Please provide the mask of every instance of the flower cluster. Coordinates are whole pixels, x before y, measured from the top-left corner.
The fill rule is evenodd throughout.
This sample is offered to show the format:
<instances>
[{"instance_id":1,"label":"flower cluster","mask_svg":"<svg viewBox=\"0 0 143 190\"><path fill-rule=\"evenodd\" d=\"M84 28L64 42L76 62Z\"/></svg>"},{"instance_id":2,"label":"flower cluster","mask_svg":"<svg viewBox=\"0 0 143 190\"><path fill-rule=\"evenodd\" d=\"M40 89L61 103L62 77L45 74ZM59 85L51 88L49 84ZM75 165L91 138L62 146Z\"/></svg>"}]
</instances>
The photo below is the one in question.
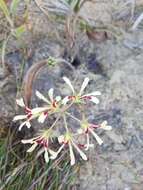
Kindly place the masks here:
<instances>
[{"instance_id":1,"label":"flower cluster","mask_svg":"<svg viewBox=\"0 0 143 190\"><path fill-rule=\"evenodd\" d=\"M38 135L30 139L22 140L22 144L31 144L31 147L26 152L31 152L37 147L41 147L40 152L44 154L44 158L47 163L51 159L56 159L63 150L69 148L70 161L71 165L74 165L76 161L75 150L83 160L87 160L87 157L85 153L89 148L94 146L90 141L92 135L100 146L103 142L96 132L96 130L101 129L106 130L110 130L113 128L107 124L107 121L105 121L100 124L96 124L90 123L86 117L86 113L83 112L82 105L84 105L83 108L88 108L87 101L91 102L95 104L99 103L97 96L101 95L100 91L96 91L89 93L84 94L84 91L87 86L89 82L89 78L85 78L78 93L76 91L71 82L67 77L63 77L63 79L68 86L71 90L71 94L65 97L58 96L54 97L54 90L52 87L48 92L48 99L38 91L36 91L36 96L44 102L44 106L40 107L32 108L32 109L26 106L22 98L15 101L17 104L24 109L25 114L21 115L16 115L13 120L14 121L22 120L21 125L20 123L19 130L20 130L25 126L30 129L32 120L36 118L39 123L44 123L46 119L48 119L51 115L55 115L56 118L52 125L46 129L38 131ZM74 133L68 122L68 117L78 122L78 128ZM70 108L76 104L76 109L78 109L81 114L80 119L76 117L70 113ZM59 127L58 122L61 118L63 122L61 124L64 128L63 132L57 137L56 128ZM58 138L59 146L58 150L53 149L53 142L54 144L53 138ZM81 144L77 139L82 136L85 141Z\"/></svg>"}]
</instances>

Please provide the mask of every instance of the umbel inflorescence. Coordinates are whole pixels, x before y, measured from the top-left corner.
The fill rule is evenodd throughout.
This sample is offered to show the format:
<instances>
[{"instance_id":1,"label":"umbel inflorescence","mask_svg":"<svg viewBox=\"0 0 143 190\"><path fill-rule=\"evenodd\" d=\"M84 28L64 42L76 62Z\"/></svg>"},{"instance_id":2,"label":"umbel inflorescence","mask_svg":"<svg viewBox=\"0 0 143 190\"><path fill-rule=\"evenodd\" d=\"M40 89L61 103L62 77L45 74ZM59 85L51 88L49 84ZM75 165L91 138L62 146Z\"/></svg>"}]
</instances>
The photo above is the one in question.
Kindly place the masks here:
<instances>
[{"instance_id":1,"label":"umbel inflorescence","mask_svg":"<svg viewBox=\"0 0 143 190\"><path fill-rule=\"evenodd\" d=\"M100 129L107 130L111 130L112 128L111 126L107 125L107 121L104 121L100 124L90 123L86 117L84 111L85 108L88 109L86 106L89 101L94 104L98 104L99 100L97 97L102 94L98 91L95 91L90 93L84 94L84 91L87 86L89 82L89 78L85 78L78 93L76 92L71 82L67 77L63 77L63 79L68 86L71 90L71 95L64 97L58 96L54 97L54 90L52 87L48 92L48 99L38 91L36 91L36 96L45 103L43 107L30 108L26 106L22 98L16 100L17 104L24 109L25 113L24 115L16 115L13 120L14 121L22 120L21 125L20 123L19 130L21 130L25 126L30 129L31 125L31 120L35 119L40 123L44 123L46 119L56 114L56 118L53 122L51 126L46 129L39 131L37 136L30 139L20 141L24 144L31 144L31 145L27 152L31 152L39 146L41 147L41 153L44 153L44 160L48 163L50 159L56 159L63 150L69 148L70 160L71 165L75 165L75 150L83 160L87 160L87 157L85 153L89 148L94 146L90 143L91 135L97 142L100 146L103 142L102 139L97 135L96 130ZM70 111L73 106L82 111L79 111L80 115L80 118L77 117L70 112ZM71 127L68 122L70 117L73 121L78 123L78 127L74 131ZM53 138L58 138L59 146L58 151L52 148L56 146L52 146L55 141L53 141ZM61 134L57 135L56 129L61 127L60 126L64 127L64 130L62 130ZM82 137L85 143L77 141L78 137ZM61 125L58 124L58 121L62 119Z\"/></svg>"}]
</instances>

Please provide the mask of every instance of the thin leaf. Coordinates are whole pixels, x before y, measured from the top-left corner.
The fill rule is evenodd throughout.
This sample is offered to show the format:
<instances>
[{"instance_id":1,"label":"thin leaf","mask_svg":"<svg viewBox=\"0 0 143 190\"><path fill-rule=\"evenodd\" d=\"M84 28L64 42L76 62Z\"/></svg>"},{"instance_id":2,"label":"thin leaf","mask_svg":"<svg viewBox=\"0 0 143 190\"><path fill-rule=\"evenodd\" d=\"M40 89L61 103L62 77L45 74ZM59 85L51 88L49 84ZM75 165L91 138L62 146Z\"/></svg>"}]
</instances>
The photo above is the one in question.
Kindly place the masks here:
<instances>
[{"instance_id":1,"label":"thin leaf","mask_svg":"<svg viewBox=\"0 0 143 190\"><path fill-rule=\"evenodd\" d=\"M7 18L8 16L9 18L10 14L8 8L4 0L0 0L0 7Z\"/></svg>"},{"instance_id":2,"label":"thin leaf","mask_svg":"<svg viewBox=\"0 0 143 190\"><path fill-rule=\"evenodd\" d=\"M13 27L13 23L10 17L10 13L6 4L4 0L0 0L0 10L1 8L7 20L11 26L12 27Z\"/></svg>"},{"instance_id":3,"label":"thin leaf","mask_svg":"<svg viewBox=\"0 0 143 190\"><path fill-rule=\"evenodd\" d=\"M131 29L134 30L136 30L138 26L141 22L143 19L143 12L136 20L133 25Z\"/></svg>"},{"instance_id":4,"label":"thin leaf","mask_svg":"<svg viewBox=\"0 0 143 190\"><path fill-rule=\"evenodd\" d=\"M22 35L26 30L26 29L25 25L22 25L18 27L14 30L14 35L16 38L20 38Z\"/></svg>"},{"instance_id":5,"label":"thin leaf","mask_svg":"<svg viewBox=\"0 0 143 190\"><path fill-rule=\"evenodd\" d=\"M20 1L21 0L13 0L11 3L10 8L10 12L13 14L15 14Z\"/></svg>"}]
</instances>

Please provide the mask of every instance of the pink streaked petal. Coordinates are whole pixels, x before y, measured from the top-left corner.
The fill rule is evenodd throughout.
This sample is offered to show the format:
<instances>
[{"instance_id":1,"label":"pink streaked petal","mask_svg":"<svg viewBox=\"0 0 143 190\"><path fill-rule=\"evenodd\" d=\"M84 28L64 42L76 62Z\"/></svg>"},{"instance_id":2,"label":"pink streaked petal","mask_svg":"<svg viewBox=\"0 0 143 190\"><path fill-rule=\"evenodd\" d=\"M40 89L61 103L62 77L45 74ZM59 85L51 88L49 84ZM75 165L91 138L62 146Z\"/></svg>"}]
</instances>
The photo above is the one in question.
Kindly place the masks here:
<instances>
[{"instance_id":1,"label":"pink streaked petal","mask_svg":"<svg viewBox=\"0 0 143 190\"><path fill-rule=\"evenodd\" d=\"M49 109L49 107L36 107L38 108L34 108L31 110L31 114L37 114L41 112L43 112Z\"/></svg>"},{"instance_id":2,"label":"pink streaked petal","mask_svg":"<svg viewBox=\"0 0 143 190\"><path fill-rule=\"evenodd\" d=\"M29 152L33 152L35 148L36 148L38 144L36 142L26 151Z\"/></svg>"},{"instance_id":3,"label":"pink streaked petal","mask_svg":"<svg viewBox=\"0 0 143 190\"><path fill-rule=\"evenodd\" d=\"M90 133L92 134L98 143L100 145L104 144L103 143L102 139L91 129L89 128Z\"/></svg>"},{"instance_id":4,"label":"pink streaked petal","mask_svg":"<svg viewBox=\"0 0 143 190\"><path fill-rule=\"evenodd\" d=\"M83 82L80 90L79 95L83 95L82 94L84 90L88 84L89 82L89 78L85 78Z\"/></svg>"},{"instance_id":5,"label":"pink streaked petal","mask_svg":"<svg viewBox=\"0 0 143 190\"><path fill-rule=\"evenodd\" d=\"M46 119L48 115L47 111L45 114L44 112L39 116L38 121L40 123L44 123L45 119Z\"/></svg>"},{"instance_id":6,"label":"pink streaked petal","mask_svg":"<svg viewBox=\"0 0 143 190\"><path fill-rule=\"evenodd\" d=\"M95 129L100 127L100 125L92 124L89 125L90 127Z\"/></svg>"},{"instance_id":7,"label":"pink streaked petal","mask_svg":"<svg viewBox=\"0 0 143 190\"><path fill-rule=\"evenodd\" d=\"M62 150L64 148L65 144L62 144L58 150L57 152L53 152L55 151L51 152L49 151L51 155L50 159L51 157L51 159L55 159Z\"/></svg>"},{"instance_id":8,"label":"pink streaked petal","mask_svg":"<svg viewBox=\"0 0 143 190\"><path fill-rule=\"evenodd\" d=\"M101 95L101 92L99 91L95 91L93 92L92 92L88 94L84 95L87 96L96 96Z\"/></svg>"},{"instance_id":9,"label":"pink streaked petal","mask_svg":"<svg viewBox=\"0 0 143 190\"><path fill-rule=\"evenodd\" d=\"M70 101L69 96L67 96L62 100L62 104L65 105Z\"/></svg>"},{"instance_id":10,"label":"pink streaked petal","mask_svg":"<svg viewBox=\"0 0 143 190\"><path fill-rule=\"evenodd\" d=\"M90 101L96 104L99 104L99 99L93 96L92 95Z\"/></svg>"},{"instance_id":11,"label":"pink streaked petal","mask_svg":"<svg viewBox=\"0 0 143 190\"><path fill-rule=\"evenodd\" d=\"M75 92L72 84L70 80L68 79L70 78L64 77L63 78L63 79L66 83L71 89L74 95Z\"/></svg>"},{"instance_id":12,"label":"pink streaked petal","mask_svg":"<svg viewBox=\"0 0 143 190\"><path fill-rule=\"evenodd\" d=\"M36 92L36 96L40 99L49 104L50 104L50 101L43 95L37 90Z\"/></svg>"},{"instance_id":13,"label":"pink streaked petal","mask_svg":"<svg viewBox=\"0 0 143 190\"><path fill-rule=\"evenodd\" d=\"M22 120L27 118L27 115L18 115L14 117L13 120L13 121Z\"/></svg>"},{"instance_id":14,"label":"pink streaked petal","mask_svg":"<svg viewBox=\"0 0 143 190\"><path fill-rule=\"evenodd\" d=\"M17 106L18 105L21 107L25 107L25 104L23 98L19 98L21 99L16 99Z\"/></svg>"},{"instance_id":15,"label":"pink streaked petal","mask_svg":"<svg viewBox=\"0 0 143 190\"><path fill-rule=\"evenodd\" d=\"M31 109L27 107L25 107L25 112L28 113L26 114L31 113Z\"/></svg>"},{"instance_id":16,"label":"pink streaked petal","mask_svg":"<svg viewBox=\"0 0 143 190\"><path fill-rule=\"evenodd\" d=\"M70 161L72 167L75 163L75 158L72 146L70 142L69 143L70 159L72 159Z\"/></svg>"},{"instance_id":17,"label":"pink streaked petal","mask_svg":"<svg viewBox=\"0 0 143 190\"><path fill-rule=\"evenodd\" d=\"M52 87L50 90L49 88L48 94L51 101L52 103L54 99L53 97L54 89Z\"/></svg>"},{"instance_id":18,"label":"pink streaked petal","mask_svg":"<svg viewBox=\"0 0 143 190\"><path fill-rule=\"evenodd\" d=\"M83 160L87 160L87 157L84 152L80 150L80 149L72 140L72 143L75 148L78 152Z\"/></svg>"}]
</instances>

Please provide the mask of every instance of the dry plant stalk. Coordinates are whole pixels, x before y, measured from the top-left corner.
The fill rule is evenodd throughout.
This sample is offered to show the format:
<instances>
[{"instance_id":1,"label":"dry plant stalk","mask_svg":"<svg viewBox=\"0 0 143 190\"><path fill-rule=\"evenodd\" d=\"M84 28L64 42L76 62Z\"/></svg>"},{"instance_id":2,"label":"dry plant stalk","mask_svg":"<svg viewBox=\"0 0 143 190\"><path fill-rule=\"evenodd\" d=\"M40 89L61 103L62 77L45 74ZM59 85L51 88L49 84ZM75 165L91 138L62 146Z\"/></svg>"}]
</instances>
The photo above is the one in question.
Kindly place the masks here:
<instances>
[{"instance_id":1,"label":"dry plant stalk","mask_svg":"<svg viewBox=\"0 0 143 190\"><path fill-rule=\"evenodd\" d=\"M26 76L24 78L22 86L23 91L23 95L26 106L28 106L29 108L30 105L32 93L32 89L33 83L34 82L36 77L40 71L42 67L43 68L46 64L47 66L47 60L42 60L44 61L41 61L36 64L32 65L26 74Z\"/></svg>"}]
</instances>

